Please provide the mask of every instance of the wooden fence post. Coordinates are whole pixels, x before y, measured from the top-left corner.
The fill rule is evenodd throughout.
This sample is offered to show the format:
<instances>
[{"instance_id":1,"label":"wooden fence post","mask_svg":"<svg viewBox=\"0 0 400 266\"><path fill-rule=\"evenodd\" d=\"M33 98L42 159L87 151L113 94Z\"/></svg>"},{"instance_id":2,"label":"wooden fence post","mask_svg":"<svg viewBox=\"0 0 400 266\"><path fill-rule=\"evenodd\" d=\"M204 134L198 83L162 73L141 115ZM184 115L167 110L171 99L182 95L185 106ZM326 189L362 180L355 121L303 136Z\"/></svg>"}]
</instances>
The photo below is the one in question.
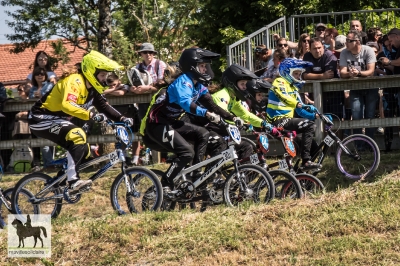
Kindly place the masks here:
<instances>
[{"instance_id":1,"label":"wooden fence post","mask_svg":"<svg viewBox=\"0 0 400 266\"><path fill-rule=\"evenodd\" d=\"M313 91L314 105L321 113L323 110L322 93L322 89L321 82L313 82ZM322 141L323 137L323 125L321 120L317 119L315 121L316 126L315 137L315 138L318 144L319 143Z\"/></svg>"}]
</instances>

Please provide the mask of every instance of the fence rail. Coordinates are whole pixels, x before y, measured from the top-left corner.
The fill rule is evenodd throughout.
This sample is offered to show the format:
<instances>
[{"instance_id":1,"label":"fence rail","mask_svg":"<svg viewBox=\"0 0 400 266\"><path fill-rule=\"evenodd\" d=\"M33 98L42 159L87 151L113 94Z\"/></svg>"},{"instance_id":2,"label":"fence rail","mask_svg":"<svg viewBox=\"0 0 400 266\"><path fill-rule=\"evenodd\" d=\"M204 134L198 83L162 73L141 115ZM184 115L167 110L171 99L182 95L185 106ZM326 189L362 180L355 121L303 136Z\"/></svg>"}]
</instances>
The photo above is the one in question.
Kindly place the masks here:
<instances>
[{"instance_id":1,"label":"fence rail","mask_svg":"<svg viewBox=\"0 0 400 266\"><path fill-rule=\"evenodd\" d=\"M365 33L369 27L374 27L379 26L384 33L395 27L399 27L400 21L400 8L389 8L387 9L361 10L355 11L346 11L325 13L321 13L298 15L293 15L288 18L289 37L291 41L296 41L302 33L308 33L314 36L315 25L319 23L329 24L337 29L340 34L346 34L350 27L350 20L356 19L360 21L363 27Z\"/></svg>"},{"instance_id":2,"label":"fence rail","mask_svg":"<svg viewBox=\"0 0 400 266\"><path fill-rule=\"evenodd\" d=\"M286 17L283 17L271 23L242 39L228 46L227 47L227 62L228 66L234 64L238 64L251 70L252 71L256 71L255 64L254 52L253 51L255 47L264 43L268 48L272 49L275 47L275 43L273 40L273 34L276 33L282 36L286 36Z\"/></svg>"},{"instance_id":3,"label":"fence rail","mask_svg":"<svg viewBox=\"0 0 400 266\"><path fill-rule=\"evenodd\" d=\"M399 88L400 94L400 75L395 75L391 76L385 76L361 78L341 79L335 79L311 81L307 81L302 91L305 92L312 92L314 96L314 104L319 110L323 110L323 96L324 92L351 90L356 90L380 88ZM372 127L391 127L400 125L400 117L380 119L380 118L342 121L340 125L341 129L369 128ZM0 141L0 149L9 149L21 144L26 144L32 147L45 146L54 144L50 141L41 139L26 139L24 140L16 140ZM128 95L120 97L108 97L110 104L115 105L130 104L134 102L141 103L150 102L151 96L149 93L148 95ZM5 112L12 112L30 109L32 101L22 102L15 102L9 101L5 107ZM97 136L89 136L88 141L92 143L111 143L115 141L114 135L99 135ZM323 128L322 122L317 122L316 138L319 142L323 137ZM334 129L338 127L340 123L335 123ZM141 137L135 136L135 140Z\"/></svg>"}]
</instances>

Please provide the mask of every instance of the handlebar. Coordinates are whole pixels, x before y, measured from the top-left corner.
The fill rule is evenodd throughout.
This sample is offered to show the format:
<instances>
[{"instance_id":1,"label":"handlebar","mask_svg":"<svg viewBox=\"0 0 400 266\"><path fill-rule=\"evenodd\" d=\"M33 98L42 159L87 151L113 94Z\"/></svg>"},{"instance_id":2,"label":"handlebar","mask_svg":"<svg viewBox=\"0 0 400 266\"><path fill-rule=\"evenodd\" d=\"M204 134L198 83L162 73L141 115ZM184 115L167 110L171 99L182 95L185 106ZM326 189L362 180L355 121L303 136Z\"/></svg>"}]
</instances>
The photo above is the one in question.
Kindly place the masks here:
<instances>
[{"instance_id":1,"label":"handlebar","mask_svg":"<svg viewBox=\"0 0 400 266\"><path fill-rule=\"evenodd\" d=\"M332 121L325 115L321 113L320 113L318 109L314 109L316 110L315 113L319 115L318 116L322 119L323 122L329 126L333 126L334 125L333 122L334 121ZM305 108L306 111L311 112L310 108Z\"/></svg>"}]
</instances>

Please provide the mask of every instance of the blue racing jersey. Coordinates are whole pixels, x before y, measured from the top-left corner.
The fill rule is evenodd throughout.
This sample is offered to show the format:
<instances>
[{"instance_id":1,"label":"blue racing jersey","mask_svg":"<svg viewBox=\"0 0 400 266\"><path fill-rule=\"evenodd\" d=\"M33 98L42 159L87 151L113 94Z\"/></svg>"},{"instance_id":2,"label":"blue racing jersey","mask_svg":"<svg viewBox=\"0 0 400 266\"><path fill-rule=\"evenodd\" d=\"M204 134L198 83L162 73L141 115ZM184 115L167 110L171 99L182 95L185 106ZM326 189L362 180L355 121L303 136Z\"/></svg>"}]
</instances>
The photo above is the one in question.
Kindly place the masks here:
<instances>
[{"instance_id":1,"label":"blue racing jersey","mask_svg":"<svg viewBox=\"0 0 400 266\"><path fill-rule=\"evenodd\" d=\"M195 103L200 97L208 93L208 89L198 82L195 86L189 74L182 74L170 85L168 87L164 97L159 97L152 106L149 114L150 122L157 123L163 123L164 119L171 120L175 120L177 119L186 112L198 116L205 116L207 110Z\"/></svg>"}]
</instances>

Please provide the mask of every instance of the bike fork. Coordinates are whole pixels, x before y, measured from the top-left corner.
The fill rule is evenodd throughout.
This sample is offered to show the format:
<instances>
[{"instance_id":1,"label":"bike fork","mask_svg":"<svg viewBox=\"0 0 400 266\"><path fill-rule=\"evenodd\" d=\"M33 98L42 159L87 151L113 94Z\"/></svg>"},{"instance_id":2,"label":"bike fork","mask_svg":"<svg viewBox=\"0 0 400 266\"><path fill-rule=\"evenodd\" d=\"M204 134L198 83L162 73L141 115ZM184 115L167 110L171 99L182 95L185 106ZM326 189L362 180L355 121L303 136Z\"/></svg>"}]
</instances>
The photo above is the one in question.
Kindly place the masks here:
<instances>
[{"instance_id":1,"label":"bike fork","mask_svg":"<svg viewBox=\"0 0 400 266\"><path fill-rule=\"evenodd\" d=\"M247 190L247 186L246 181L245 183L240 173L238 168L238 164L237 159L234 159L233 164L234 162L234 166L237 176L239 182L240 188L242 191L246 191Z\"/></svg>"}]
</instances>

